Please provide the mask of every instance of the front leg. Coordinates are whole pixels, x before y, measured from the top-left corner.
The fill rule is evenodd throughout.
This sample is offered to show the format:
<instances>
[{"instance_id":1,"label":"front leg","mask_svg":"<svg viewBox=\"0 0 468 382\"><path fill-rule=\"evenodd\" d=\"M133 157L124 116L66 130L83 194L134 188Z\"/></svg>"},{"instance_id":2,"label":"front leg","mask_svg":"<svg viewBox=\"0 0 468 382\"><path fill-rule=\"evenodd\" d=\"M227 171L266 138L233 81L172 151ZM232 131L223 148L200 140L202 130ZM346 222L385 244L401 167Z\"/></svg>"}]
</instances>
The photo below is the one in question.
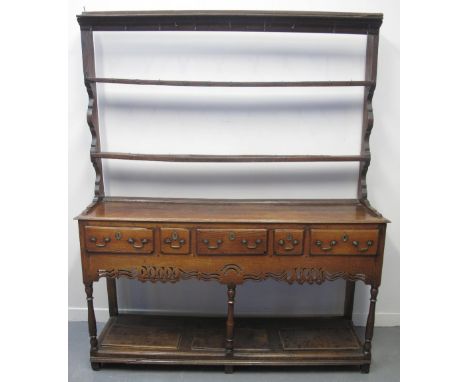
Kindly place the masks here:
<instances>
[{"instance_id":1,"label":"front leg","mask_svg":"<svg viewBox=\"0 0 468 382\"><path fill-rule=\"evenodd\" d=\"M373 336L374 327L375 319L375 311L376 303L377 299L378 289L375 285L371 285L371 294L369 310L365 334L364 353L369 360L371 359L371 350L372 344L371 344ZM370 364L365 364L360 366L363 373L369 373Z\"/></svg>"},{"instance_id":2,"label":"front leg","mask_svg":"<svg viewBox=\"0 0 468 382\"><path fill-rule=\"evenodd\" d=\"M227 292L228 298L228 308L226 326L226 333L225 348L226 358L232 358L234 350L233 340L234 332L234 303L236 288L235 284L229 284ZM225 373L233 373L233 365L225 365Z\"/></svg>"},{"instance_id":3,"label":"front leg","mask_svg":"<svg viewBox=\"0 0 468 382\"><path fill-rule=\"evenodd\" d=\"M97 334L96 322L93 303L93 284L94 283L90 282L85 284L85 290L87 298L88 316L88 326L90 342L90 353L96 352L98 347ZM93 370L98 370L97 363L91 363Z\"/></svg>"}]
</instances>

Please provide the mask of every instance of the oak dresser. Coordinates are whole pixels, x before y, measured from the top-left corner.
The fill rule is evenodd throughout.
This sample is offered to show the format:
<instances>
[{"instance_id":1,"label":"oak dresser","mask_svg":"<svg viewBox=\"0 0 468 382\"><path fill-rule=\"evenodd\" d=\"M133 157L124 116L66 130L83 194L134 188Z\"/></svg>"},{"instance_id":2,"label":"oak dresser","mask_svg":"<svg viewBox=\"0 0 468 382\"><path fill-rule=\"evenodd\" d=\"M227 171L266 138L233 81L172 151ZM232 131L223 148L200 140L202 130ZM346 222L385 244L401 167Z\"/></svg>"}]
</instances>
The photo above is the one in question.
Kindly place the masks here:
<instances>
[{"instance_id":1,"label":"oak dresser","mask_svg":"<svg viewBox=\"0 0 468 382\"><path fill-rule=\"evenodd\" d=\"M161 12L85 12L77 16L81 31L85 83L89 98L87 121L92 135L91 158L96 174L94 201L78 217L83 279L87 298L91 367L97 371L104 363L137 364L222 365L230 373L235 365L354 365L369 373L376 301L381 279L387 220L371 206L367 198L366 174L370 163L369 137L373 124L372 99L376 83L378 38L383 16L379 14L242 11L165 11ZM168 155L107 152L101 151L96 84L107 83L159 86L277 87L305 87L358 86L363 88L363 123L360 155L342 156L305 155ZM366 60L364 79L357 81L248 82L225 82L106 78L96 77L93 36L94 31L222 31L361 34L367 37ZM106 196L104 190L102 159L186 162L358 162L359 166L357 198L341 200L236 200L127 198ZM330 317L288 318L234 317L236 284L272 279L292 284L318 284L339 279L347 280L343 315ZM176 282L189 279L205 281L213 280L227 287L227 317L172 317L118 313L116 279L121 277L153 282ZM364 338L357 336L352 319L355 284L358 280L370 286L370 304ZM93 283L106 278L110 318L98 337L93 302Z\"/></svg>"}]
</instances>

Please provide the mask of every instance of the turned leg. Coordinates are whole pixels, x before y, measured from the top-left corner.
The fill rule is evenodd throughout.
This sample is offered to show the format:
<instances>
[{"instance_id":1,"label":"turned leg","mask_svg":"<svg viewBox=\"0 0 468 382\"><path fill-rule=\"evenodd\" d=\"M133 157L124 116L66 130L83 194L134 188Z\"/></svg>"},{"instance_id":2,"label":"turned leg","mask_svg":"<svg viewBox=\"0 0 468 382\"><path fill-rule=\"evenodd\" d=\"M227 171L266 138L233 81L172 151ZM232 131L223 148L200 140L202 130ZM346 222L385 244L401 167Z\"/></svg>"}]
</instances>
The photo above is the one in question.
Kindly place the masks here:
<instances>
[{"instance_id":1,"label":"turned leg","mask_svg":"<svg viewBox=\"0 0 468 382\"><path fill-rule=\"evenodd\" d=\"M85 290L87 298L88 316L88 326L90 341L90 349L91 353L97 350L98 344L97 337L97 333L96 322L93 303L93 284L93 282L85 283ZM99 364L92 362L91 365L94 370L99 370Z\"/></svg>"},{"instance_id":2,"label":"turned leg","mask_svg":"<svg viewBox=\"0 0 468 382\"><path fill-rule=\"evenodd\" d=\"M344 302L344 318L348 320L352 321L353 308L354 304L355 288L355 281L346 281L345 301Z\"/></svg>"},{"instance_id":3,"label":"turned leg","mask_svg":"<svg viewBox=\"0 0 468 382\"><path fill-rule=\"evenodd\" d=\"M233 345L234 345L233 341L234 331L234 303L236 288L235 284L229 284L227 289L228 301L228 306L226 326L226 333L225 348L226 358L232 358L234 349ZM233 373L233 365L225 365L225 373Z\"/></svg>"},{"instance_id":4,"label":"turned leg","mask_svg":"<svg viewBox=\"0 0 468 382\"><path fill-rule=\"evenodd\" d=\"M119 315L118 314L117 294L116 285L116 279L114 278L108 278L110 277L106 278L107 288L108 300L109 314L111 317Z\"/></svg>"},{"instance_id":5,"label":"turned leg","mask_svg":"<svg viewBox=\"0 0 468 382\"><path fill-rule=\"evenodd\" d=\"M375 319L375 309L377 298L378 288L373 285L371 287L371 293L370 304L365 334L364 353L370 361L371 358L371 343L373 336L374 325ZM361 371L364 373L368 373L369 371L370 364L366 364L361 366Z\"/></svg>"}]
</instances>

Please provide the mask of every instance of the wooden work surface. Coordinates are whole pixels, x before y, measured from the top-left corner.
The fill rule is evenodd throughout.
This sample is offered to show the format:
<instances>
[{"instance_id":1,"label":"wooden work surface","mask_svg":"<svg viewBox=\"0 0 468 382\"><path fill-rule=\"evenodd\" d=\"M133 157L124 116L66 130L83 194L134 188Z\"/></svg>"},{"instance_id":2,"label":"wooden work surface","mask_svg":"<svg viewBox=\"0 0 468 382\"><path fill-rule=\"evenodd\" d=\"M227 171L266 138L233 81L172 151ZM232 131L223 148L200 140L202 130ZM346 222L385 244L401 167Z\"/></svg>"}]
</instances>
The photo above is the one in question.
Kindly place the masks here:
<instances>
[{"instance_id":1,"label":"wooden work surface","mask_svg":"<svg viewBox=\"0 0 468 382\"><path fill-rule=\"evenodd\" d=\"M78 220L130 221L187 222L203 222L268 223L334 223L338 224L369 223L388 223L387 219L383 218L363 204L356 200L323 201L313 200L267 201L241 200L179 199L129 199L107 198L97 203L77 217Z\"/></svg>"}]
</instances>

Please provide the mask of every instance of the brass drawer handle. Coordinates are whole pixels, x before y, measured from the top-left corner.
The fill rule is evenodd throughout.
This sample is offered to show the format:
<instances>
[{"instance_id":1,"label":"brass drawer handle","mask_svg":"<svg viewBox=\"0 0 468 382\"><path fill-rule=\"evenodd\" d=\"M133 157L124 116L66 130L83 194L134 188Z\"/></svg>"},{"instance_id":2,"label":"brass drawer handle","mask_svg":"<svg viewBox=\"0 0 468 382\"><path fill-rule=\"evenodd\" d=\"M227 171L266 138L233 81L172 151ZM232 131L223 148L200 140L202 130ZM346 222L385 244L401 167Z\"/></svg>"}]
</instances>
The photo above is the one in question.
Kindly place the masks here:
<instances>
[{"instance_id":1,"label":"brass drawer handle","mask_svg":"<svg viewBox=\"0 0 468 382\"><path fill-rule=\"evenodd\" d=\"M333 248L337 243L337 241L335 240L331 240L328 247L322 247L322 241L318 240L315 243L317 247L324 251L329 251L333 249Z\"/></svg>"},{"instance_id":2,"label":"brass drawer handle","mask_svg":"<svg viewBox=\"0 0 468 382\"><path fill-rule=\"evenodd\" d=\"M109 243L111 241L110 237L104 237L103 239L103 243L98 243L96 237L92 236L89 240L91 241L89 242L95 243L95 246L98 247L106 247L107 243Z\"/></svg>"},{"instance_id":3,"label":"brass drawer handle","mask_svg":"<svg viewBox=\"0 0 468 382\"><path fill-rule=\"evenodd\" d=\"M359 248L359 241L356 241L356 240L352 242L352 245L356 247L358 251L362 252L366 252L374 243L372 240L368 240L366 243L367 246L365 247Z\"/></svg>"},{"instance_id":4,"label":"brass drawer handle","mask_svg":"<svg viewBox=\"0 0 468 382\"><path fill-rule=\"evenodd\" d=\"M144 245L148 243L148 240L146 239L141 239L141 245L138 245L133 238L130 238L126 241L128 241L128 243L132 244L133 248L138 249L140 249L144 247Z\"/></svg>"},{"instance_id":5,"label":"brass drawer handle","mask_svg":"<svg viewBox=\"0 0 468 382\"><path fill-rule=\"evenodd\" d=\"M286 240L282 239L279 240L278 243L281 247L282 246L285 251L289 251L293 250L295 246L299 244L299 240L295 239L293 239L291 234L288 234Z\"/></svg>"},{"instance_id":6,"label":"brass drawer handle","mask_svg":"<svg viewBox=\"0 0 468 382\"><path fill-rule=\"evenodd\" d=\"M179 239L178 233L175 230L173 233L172 231L171 237L168 237L164 239L164 243L169 244L172 249L180 249L185 243L186 242L185 239Z\"/></svg>"},{"instance_id":7,"label":"brass drawer handle","mask_svg":"<svg viewBox=\"0 0 468 382\"><path fill-rule=\"evenodd\" d=\"M217 249L222 245L223 241L223 240L220 239L216 240L216 245L210 245L210 241L208 239L204 239L203 242L205 244L206 244L208 249Z\"/></svg>"},{"instance_id":8,"label":"brass drawer handle","mask_svg":"<svg viewBox=\"0 0 468 382\"><path fill-rule=\"evenodd\" d=\"M260 239L256 239L253 245L250 245L247 239L243 239L241 242L246 248L251 249L255 249L259 246L258 245L262 243L262 240Z\"/></svg>"}]
</instances>

